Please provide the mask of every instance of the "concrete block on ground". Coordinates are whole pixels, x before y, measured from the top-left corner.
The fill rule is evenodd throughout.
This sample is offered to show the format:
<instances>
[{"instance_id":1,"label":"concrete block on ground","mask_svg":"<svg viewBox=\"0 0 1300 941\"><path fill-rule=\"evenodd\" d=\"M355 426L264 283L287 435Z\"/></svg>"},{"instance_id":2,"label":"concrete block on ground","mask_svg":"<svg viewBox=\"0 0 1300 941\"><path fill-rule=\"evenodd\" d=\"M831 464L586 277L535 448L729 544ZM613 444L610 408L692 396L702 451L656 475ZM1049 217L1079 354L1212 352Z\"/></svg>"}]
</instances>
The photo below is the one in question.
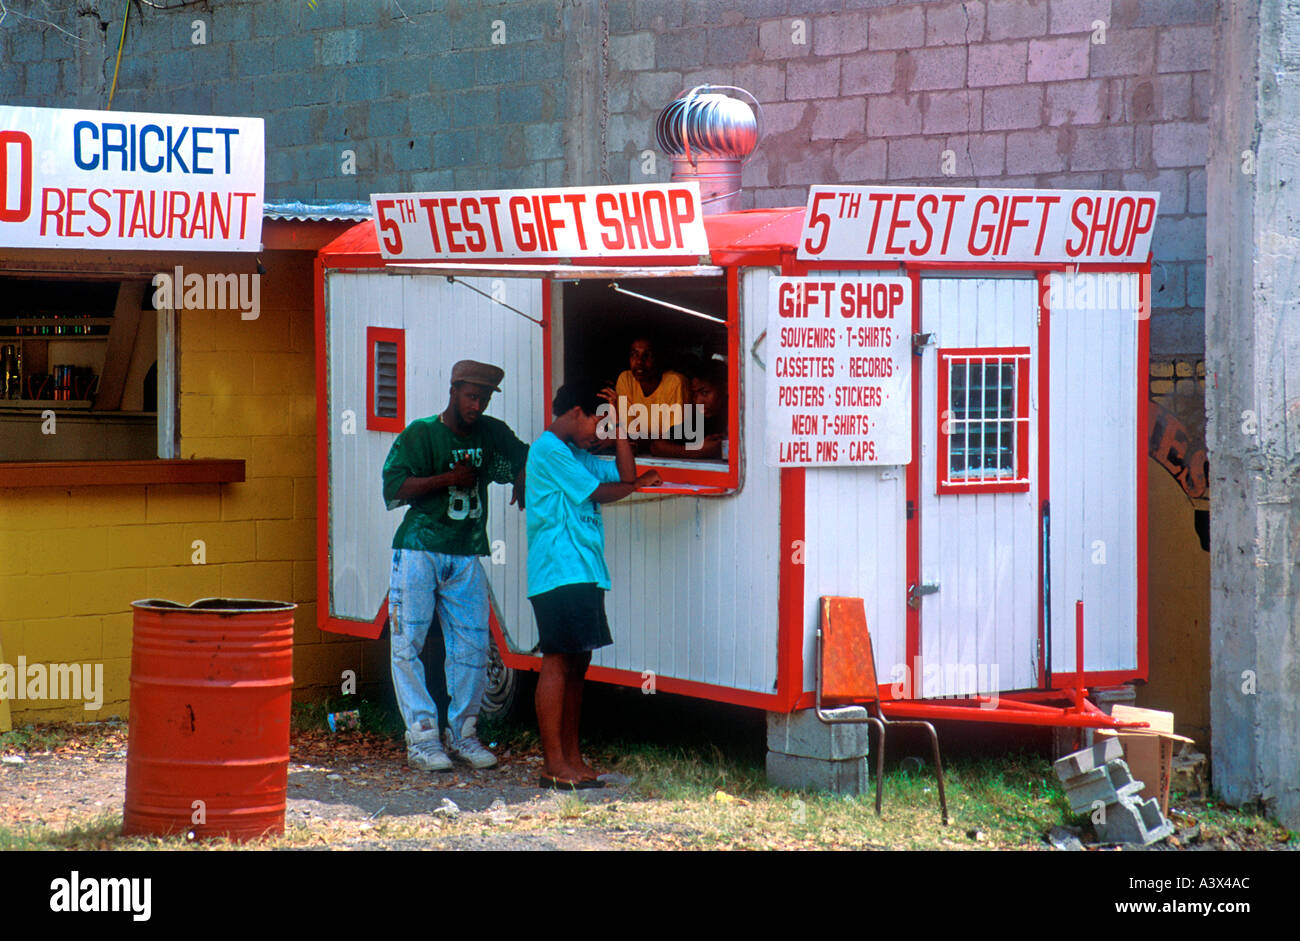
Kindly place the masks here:
<instances>
[{"instance_id":1,"label":"concrete block on ground","mask_svg":"<svg viewBox=\"0 0 1300 941\"><path fill-rule=\"evenodd\" d=\"M866 758L857 758L840 761L835 761L792 755L768 751L766 763L767 779L769 784L776 787L798 790L803 789L822 790L845 795L860 795L870 792L870 777Z\"/></svg>"},{"instance_id":2,"label":"concrete block on ground","mask_svg":"<svg viewBox=\"0 0 1300 941\"><path fill-rule=\"evenodd\" d=\"M1154 797L1142 802L1129 798L1106 808L1104 823L1094 824L1099 841L1110 843L1133 843L1143 845L1151 845L1174 834L1175 828L1161 813L1158 802Z\"/></svg>"},{"instance_id":3,"label":"concrete block on ground","mask_svg":"<svg viewBox=\"0 0 1300 941\"><path fill-rule=\"evenodd\" d=\"M1143 782L1133 778L1130 770L1125 762L1116 760L1066 781L1066 795L1075 814L1089 814L1099 802L1103 805L1113 805L1129 797L1136 798L1144 786Z\"/></svg>"},{"instance_id":4,"label":"concrete block on ground","mask_svg":"<svg viewBox=\"0 0 1300 941\"><path fill-rule=\"evenodd\" d=\"M1106 763L1123 757L1123 750L1117 738L1107 738L1090 747L1069 754L1055 761L1053 766L1059 779L1063 782L1105 765Z\"/></svg>"},{"instance_id":5,"label":"concrete block on ground","mask_svg":"<svg viewBox=\"0 0 1300 941\"><path fill-rule=\"evenodd\" d=\"M815 710L802 710L790 714L768 712L767 717L767 746L770 752L825 761L841 761L861 758L869 754L868 741L869 724L864 721L825 723L818 719ZM829 711L846 719L866 719L867 710L858 705Z\"/></svg>"}]
</instances>

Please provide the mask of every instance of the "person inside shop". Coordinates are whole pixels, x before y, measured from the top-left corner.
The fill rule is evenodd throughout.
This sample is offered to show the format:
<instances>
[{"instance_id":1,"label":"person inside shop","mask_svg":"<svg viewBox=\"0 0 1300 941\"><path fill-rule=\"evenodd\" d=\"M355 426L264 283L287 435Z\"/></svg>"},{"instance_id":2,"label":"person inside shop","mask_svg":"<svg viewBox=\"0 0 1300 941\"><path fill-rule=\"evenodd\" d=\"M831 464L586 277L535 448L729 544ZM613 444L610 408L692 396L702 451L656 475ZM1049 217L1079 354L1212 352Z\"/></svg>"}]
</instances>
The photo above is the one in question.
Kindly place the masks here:
<instances>
[{"instance_id":1,"label":"person inside shop","mask_svg":"<svg viewBox=\"0 0 1300 941\"><path fill-rule=\"evenodd\" d=\"M544 759L539 787L571 790L603 787L598 772L581 757L579 739L580 716L585 676L593 650L613 643L605 610L604 595L612 586L605 559L604 536L600 505L625 498L638 488L660 484L658 472L651 470L638 475L630 442L617 418L602 415L602 401L614 405L615 391L590 381L574 381L561 386L552 403L554 420L530 448L527 464L527 591L537 621L542 664L534 698ZM590 454L601 426L614 436L616 460L603 460Z\"/></svg>"},{"instance_id":2,"label":"person inside shop","mask_svg":"<svg viewBox=\"0 0 1300 941\"><path fill-rule=\"evenodd\" d=\"M513 483L512 502L524 509L525 468L529 449L503 421L483 414L506 373L497 366L464 359L452 366L449 403L443 413L413 421L394 441L383 468L383 497L389 511L405 504L409 508L394 537L388 608L391 637L391 667L398 704L406 729L408 765L420 771L444 771L453 768L448 752L476 768L492 767L498 760L477 738L477 719L487 683L489 598L487 578L478 557L490 554L486 530L489 482ZM450 697L446 750L440 738L437 706L428 690L421 656L435 613L444 638L446 687Z\"/></svg>"},{"instance_id":3,"label":"person inside shop","mask_svg":"<svg viewBox=\"0 0 1300 941\"><path fill-rule=\"evenodd\" d=\"M719 460L727 457L728 409L728 378L725 364L715 359L690 371L691 413L684 413L682 424L673 427L665 437L650 441L650 453L657 457Z\"/></svg>"},{"instance_id":4,"label":"person inside shop","mask_svg":"<svg viewBox=\"0 0 1300 941\"><path fill-rule=\"evenodd\" d=\"M689 387L686 377L677 371L662 369L658 345L652 337L643 334L634 338L629 347L629 368L619 375L615 385L616 401L610 404L617 406L620 421L626 425L628 421L628 409L637 404L645 406L647 416L656 408L662 413L681 414L680 410L689 400ZM649 437L638 437L634 443L636 450L644 452L649 450Z\"/></svg>"}]
</instances>

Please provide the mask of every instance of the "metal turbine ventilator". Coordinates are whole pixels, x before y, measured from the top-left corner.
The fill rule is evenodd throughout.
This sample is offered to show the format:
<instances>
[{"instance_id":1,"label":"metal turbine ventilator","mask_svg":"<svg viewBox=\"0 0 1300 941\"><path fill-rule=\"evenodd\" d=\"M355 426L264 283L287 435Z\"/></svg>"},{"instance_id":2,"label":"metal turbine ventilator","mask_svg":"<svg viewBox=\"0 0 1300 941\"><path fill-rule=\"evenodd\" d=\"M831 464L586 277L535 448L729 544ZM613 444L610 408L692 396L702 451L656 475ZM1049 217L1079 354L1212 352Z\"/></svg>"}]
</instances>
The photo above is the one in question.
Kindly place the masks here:
<instances>
[{"instance_id":1,"label":"metal turbine ventilator","mask_svg":"<svg viewBox=\"0 0 1300 941\"><path fill-rule=\"evenodd\" d=\"M660 148L672 158L672 182L698 180L704 213L711 214L741 209L741 170L756 149L759 139L759 121L761 106L751 93L735 86L697 86L668 104L661 112L656 123L656 138ZM753 107L738 98L719 93L724 91L737 93L752 102Z\"/></svg>"}]
</instances>

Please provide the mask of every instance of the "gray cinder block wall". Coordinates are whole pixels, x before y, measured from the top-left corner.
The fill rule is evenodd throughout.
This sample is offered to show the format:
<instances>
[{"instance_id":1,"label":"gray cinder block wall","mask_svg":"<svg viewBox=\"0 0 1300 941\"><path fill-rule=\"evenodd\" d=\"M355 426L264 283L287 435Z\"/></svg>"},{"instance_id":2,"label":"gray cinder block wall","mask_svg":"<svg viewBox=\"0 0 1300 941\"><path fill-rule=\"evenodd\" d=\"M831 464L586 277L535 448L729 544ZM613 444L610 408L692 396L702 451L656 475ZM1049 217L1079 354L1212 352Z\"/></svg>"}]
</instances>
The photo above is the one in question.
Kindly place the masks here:
<instances>
[{"instance_id":1,"label":"gray cinder block wall","mask_svg":"<svg viewBox=\"0 0 1300 941\"><path fill-rule=\"evenodd\" d=\"M1300 90L1294 78L1300 70L1300 7L1285 0L1233 5L1226 18L1226 41L1216 69L1216 94L1223 107L1216 110L1209 168L1213 179L1210 247L1213 254L1208 312L1209 354L1209 437L1218 514L1212 541L1211 716L1214 729L1212 764L1215 789L1231 804L1257 800L1275 819L1292 829L1300 827L1300 551L1300 349L1300 268L1295 264L1300 237L1300 199L1293 184L1300 172Z\"/></svg>"},{"instance_id":2,"label":"gray cinder block wall","mask_svg":"<svg viewBox=\"0 0 1300 941\"><path fill-rule=\"evenodd\" d=\"M744 174L747 206L799 205L813 182L1154 188L1163 194L1155 245L1152 351L1157 359L1204 357L1205 161L1215 0L740 0L587 0L501 3L434 0L217 0L168 10L131 5L114 109L257 115L267 118L267 191L270 199L364 199L371 191L635 182L666 178L670 168L653 143L653 122L660 108L682 89L704 82L742 85L762 101L766 138ZM37 0L0 24L0 102L102 108L108 101L124 5L114 0L76 4ZM357 172L345 173L348 151Z\"/></svg>"}]
</instances>

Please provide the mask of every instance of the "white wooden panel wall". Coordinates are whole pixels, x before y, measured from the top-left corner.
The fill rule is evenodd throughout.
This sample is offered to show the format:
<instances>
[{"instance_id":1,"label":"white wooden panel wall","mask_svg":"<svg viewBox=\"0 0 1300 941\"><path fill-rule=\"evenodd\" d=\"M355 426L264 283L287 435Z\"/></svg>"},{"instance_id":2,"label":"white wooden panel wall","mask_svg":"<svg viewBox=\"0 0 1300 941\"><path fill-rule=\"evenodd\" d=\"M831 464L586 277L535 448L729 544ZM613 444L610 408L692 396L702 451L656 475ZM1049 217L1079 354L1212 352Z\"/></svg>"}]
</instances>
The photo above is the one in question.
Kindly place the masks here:
<instances>
[{"instance_id":1,"label":"white wooden panel wall","mask_svg":"<svg viewBox=\"0 0 1300 941\"><path fill-rule=\"evenodd\" d=\"M439 277L394 277L381 272L331 273L327 287L331 424L331 537L333 612L342 618L373 619L387 591L393 534L406 509L385 510L382 498L382 467L395 434L365 429L365 334L367 325L405 328L406 421L441 412L447 404L451 365L461 358L495 363L507 371L500 393L495 395L486 413L505 421L526 443L540 434L542 413L537 391L542 386L541 327L461 285ZM509 487L494 485L489 489L489 540L504 540L504 563L483 562L507 623L517 622L522 609L531 622L531 610L521 607L525 582L525 526L522 512L509 504ZM533 279L500 279L505 303L541 318L541 283ZM339 415L346 408L357 413L357 435L341 435ZM494 283L488 279L469 279L469 283L490 294Z\"/></svg>"},{"instance_id":2,"label":"white wooden panel wall","mask_svg":"<svg viewBox=\"0 0 1300 941\"><path fill-rule=\"evenodd\" d=\"M741 492L733 496L620 503L604 507L608 559L614 584L606 603L615 642L593 658L598 665L758 692L773 692L777 679L779 473L762 463L764 386L747 351L765 327L769 270L749 270L741 279L742 377L741 440L746 451ZM364 431L365 388L364 335L366 325L406 327L407 421L444 408L450 367L457 358L472 358L497 363L508 371L502 394L495 396L488 412L506 421L527 442L541 433L544 401L541 332L537 326L442 278L347 272L330 276L328 296L331 414L354 407L360 419L357 437L340 436L334 420L330 439L334 612L341 617L372 619L387 590L391 538L403 511L385 512L381 496L381 468L394 434ZM531 650L538 638L526 591L526 539L523 515L508 505L508 487L491 488L489 538L505 542L506 564L485 563L506 630L517 650ZM504 278L507 303L540 317L540 281ZM474 281L486 291L490 282Z\"/></svg>"},{"instance_id":3,"label":"white wooden panel wall","mask_svg":"<svg viewBox=\"0 0 1300 941\"><path fill-rule=\"evenodd\" d=\"M1075 670L1075 600L1084 600L1085 630L1084 665L1086 671L1133 669L1137 666L1136 612L1137 596L1136 522L1137 426L1137 274L1097 274L1051 275L1050 394L1051 446L1050 486L1051 530L1051 668L1057 672Z\"/></svg>"},{"instance_id":4,"label":"white wooden panel wall","mask_svg":"<svg viewBox=\"0 0 1300 941\"><path fill-rule=\"evenodd\" d=\"M921 599L921 653L925 665L957 680L957 688L943 688L942 696L977 692L964 678L974 676L981 692L1029 688L1037 684L1038 531L1037 526L1037 311L1036 282L1022 279L961 278L928 278L922 280L922 331L937 334L937 346L927 347L920 363L922 369L920 506L921 510L921 581L940 583L940 590ZM937 348L1030 346L1030 489L1028 493L936 494ZM912 677L919 696L924 677Z\"/></svg>"},{"instance_id":5,"label":"white wooden panel wall","mask_svg":"<svg viewBox=\"0 0 1300 941\"><path fill-rule=\"evenodd\" d=\"M877 468L811 468L806 471L807 500L805 514L806 554L804 598L804 690L815 690L815 633L820 622L819 598L826 595L864 597L868 629L873 642L878 682L889 683L894 665L906 662L906 484L904 467Z\"/></svg>"},{"instance_id":6,"label":"white wooden panel wall","mask_svg":"<svg viewBox=\"0 0 1300 941\"><path fill-rule=\"evenodd\" d=\"M382 466L395 434L366 430L366 326L401 328L403 291L401 281L379 274L328 273L325 288L328 382L330 489L329 508L331 611L337 617L368 621L373 620L385 596L391 561L390 540L402 516L384 512L381 478ZM356 434L342 434L345 411L353 414Z\"/></svg>"},{"instance_id":7,"label":"white wooden panel wall","mask_svg":"<svg viewBox=\"0 0 1300 941\"><path fill-rule=\"evenodd\" d=\"M868 628L875 653L878 683L890 683L893 666L906 662L906 466L862 468L808 468L805 473L805 522L806 556L804 591L803 681L805 690L815 690L816 633L820 620L819 598L832 595L864 598ZM866 276L873 272L855 271L818 272L829 277ZM906 321L898 328L911 333L910 310ZM878 274L894 276L893 270Z\"/></svg>"},{"instance_id":8,"label":"white wooden panel wall","mask_svg":"<svg viewBox=\"0 0 1300 941\"><path fill-rule=\"evenodd\" d=\"M768 281L774 272L763 268L742 271L740 304L742 365L741 445L744 450L742 490L734 496L704 498L674 497L652 502L624 502L603 506L609 564L614 585L606 603L615 643L598 652L593 662L609 667L673 677L768 694L775 689L777 670L780 487L778 471L763 464L764 378L748 351L766 325Z\"/></svg>"}]
</instances>

